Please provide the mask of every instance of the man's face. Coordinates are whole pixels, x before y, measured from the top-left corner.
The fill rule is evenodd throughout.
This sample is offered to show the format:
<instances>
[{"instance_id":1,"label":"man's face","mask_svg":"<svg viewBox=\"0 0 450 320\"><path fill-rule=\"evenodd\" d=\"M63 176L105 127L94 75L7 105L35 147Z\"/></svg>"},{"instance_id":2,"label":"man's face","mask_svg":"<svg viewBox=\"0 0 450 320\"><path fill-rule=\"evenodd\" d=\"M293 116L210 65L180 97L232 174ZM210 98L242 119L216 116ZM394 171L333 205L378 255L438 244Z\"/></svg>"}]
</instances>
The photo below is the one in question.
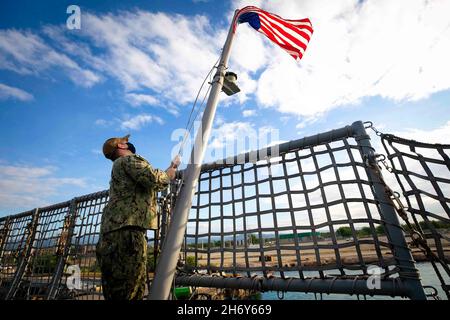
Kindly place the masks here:
<instances>
[{"instance_id":1,"label":"man's face","mask_svg":"<svg viewBox=\"0 0 450 320\"><path fill-rule=\"evenodd\" d=\"M133 144L128 142L126 143L119 143L117 146L117 150L116 148L115 152L118 157L124 156L129 154L128 152L135 154L136 150Z\"/></svg>"}]
</instances>

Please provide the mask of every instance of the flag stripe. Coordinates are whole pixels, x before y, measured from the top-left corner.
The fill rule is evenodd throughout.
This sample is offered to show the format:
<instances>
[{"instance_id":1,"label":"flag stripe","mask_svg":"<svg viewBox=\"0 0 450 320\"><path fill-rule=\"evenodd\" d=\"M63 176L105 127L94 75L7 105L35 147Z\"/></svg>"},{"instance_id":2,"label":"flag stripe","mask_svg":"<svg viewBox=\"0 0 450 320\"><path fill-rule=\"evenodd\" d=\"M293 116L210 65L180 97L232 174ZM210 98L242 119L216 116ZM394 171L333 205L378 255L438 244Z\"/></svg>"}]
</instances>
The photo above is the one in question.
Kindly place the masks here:
<instances>
[{"instance_id":1,"label":"flag stripe","mask_svg":"<svg viewBox=\"0 0 450 320\"><path fill-rule=\"evenodd\" d=\"M302 48L297 45L290 42L288 38L284 36L279 34L279 33L273 25L268 26L264 19L261 19L261 24L274 35L276 39L280 39L280 37L283 39L278 41L272 40L281 46L286 50L294 51L299 53L303 55L305 49Z\"/></svg>"},{"instance_id":2,"label":"flag stripe","mask_svg":"<svg viewBox=\"0 0 450 320\"><path fill-rule=\"evenodd\" d=\"M274 31L286 40L289 40L290 44L297 47L304 51L305 49L306 51L306 44L301 41L301 39L297 38L289 32L281 27L274 23L271 25ZM262 21L266 24L266 28L270 26L270 23L266 22L264 17L263 19L263 16L261 20Z\"/></svg>"},{"instance_id":3,"label":"flag stripe","mask_svg":"<svg viewBox=\"0 0 450 320\"><path fill-rule=\"evenodd\" d=\"M303 54L305 50L305 49L297 45L288 39L287 38L283 38L283 48L287 49L294 50ZM269 30L279 39L281 36L278 31L274 28L273 28ZM267 29L269 29L265 23L263 21L262 24Z\"/></svg>"},{"instance_id":4,"label":"flag stripe","mask_svg":"<svg viewBox=\"0 0 450 320\"><path fill-rule=\"evenodd\" d=\"M253 6L247 6L238 11L233 21L233 28L234 32L238 23L251 22L251 26L259 32L263 34L268 38L290 54L295 59L300 59L302 58L313 33L312 25L309 19L307 18L295 20L284 19L277 15L268 12ZM242 15L247 13L253 13L257 15Z\"/></svg>"},{"instance_id":5,"label":"flag stripe","mask_svg":"<svg viewBox=\"0 0 450 320\"><path fill-rule=\"evenodd\" d=\"M300 27L294 26L291 24L287 23L281 19L277 18L273 16L270 16L264 13L262 13L259 15L265 17L268 19L273 23L277 23L280 24L286 28L290 30L294 33L299 34L308 41L310 40L310 35L300 29Z\"/></svg>"},{"instance_id":6,"label":"flag stripe","mask_svg":"<svg viewBox=\"0 0 450 320\"><path fill-rule=\"evenodd\" d=\"M301 51L296 47L292 46L291 44L287 44L276 35L274 29L266 26L264 22L262 20L261 27L265 29L264 30L269 39L276 43L285 50L289 52L290 54L294 53L300 56L304 55L303 54L303 50Z\"/></svg>"},{"instance_id":7,"label":"flag stripe","mask_svg":"<svg viewBox=\"0 0 450 320\"><path fill-rule=\"evenodd\" d=\"M265 27L266 26L261 25L261 28L265 35L271 40L276 43L282 48L290 54L296 59L297 57L301 59L301 58L303 55L303 53L298 50L292 50L292 46L288 46L276 40L275 37L272 32Z\"/></svg>"},{"instance_id":8,"label":"flag stripe","mask_svg":"<svg viewBox=\"0 0 450 320\"><path fill-rule=\"evenodd\" d=\"M307 29L312 35L313 31L312 25L309 19L303 19L301 20L285 20L285 21L294 25L300 27Z\"/></svg>"},{"instance_id":9,"label":"flag stripe","mask_svg":"<svg viewBox=\"0 0 450 320\"><path fill-rule=\"evenodd\" d=\"M303 55L303 53L298 51L299 50L291 50L292 47L286 45L282 42L280 42L276 40L276 36L272 33L272 31L268 29L263 25L261 25L261 27L259 31L260 32L267 36L270 40L276 43L283 49L289 53L290 55L294 57L294 59L301 58Z\"/></svg>"}]
</instances>

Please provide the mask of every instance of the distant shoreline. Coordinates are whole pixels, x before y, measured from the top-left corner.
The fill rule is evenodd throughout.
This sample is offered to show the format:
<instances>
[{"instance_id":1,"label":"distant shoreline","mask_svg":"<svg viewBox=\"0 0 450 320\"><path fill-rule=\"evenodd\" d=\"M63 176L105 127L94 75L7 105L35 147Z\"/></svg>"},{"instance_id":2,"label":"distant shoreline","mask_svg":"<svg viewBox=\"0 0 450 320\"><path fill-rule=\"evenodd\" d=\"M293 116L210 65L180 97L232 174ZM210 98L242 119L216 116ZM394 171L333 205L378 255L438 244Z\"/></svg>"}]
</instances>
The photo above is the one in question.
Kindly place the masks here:
<instances>
[{"instance_id":1,"label":"distant shoreline","mask_svg":"<svg viewBox=\"0 0 450 320\"><path fill-rule=\"evenodd\" d=\"M300 260L298 260L295 250L294 244L283 243L281 246L285 247L292 246L292 250L281 250L281 265L279 264L276 250L265 251L264 255L268 257L264 263L268 269L272 268L276 269L280 267L298 269L299 261L302 267L310 268L317 267L324 267L337 265L336 260L340 258L341 265L348 266L360 265L361 261L353 243L348 246L343 246L349 243L343 239L337 242L341 247L337 250L333 249L312 249L300 250ZM258 252L239 252L235 252L235 258L233 252L215 252L210 254L210 260L211 270L232 269L234 264L234 258L236 261L236 268L243 269L247 267L247 259L249 268L261 268L263 263L259 260L262 255ZM358 244L361 252L362 260L365 265L372 264L376 264L382 260L388 265L394 265L395 263L393 255L390 249L384 246L380 248L381 251L377 253L373 244ZM418 248L411 248L413 258L416 262L429 261L425 254ZM197 253L198 260L197 263L198 269L206 269L208 262L207 257L207 253ZM442 238L442 244L445 257L450 261L450 243ZM437 253L433 240L429 242L430 247L434 253ZM319 241L318 245L332 245L331 241ZM301 246L311 246L314 242L304 242ZM381 242L387 242L386 237L378 237ZM194 259L194 253L188 251L187 256L191 256ZM319 260L315 259L317 254L319 255Z\"/></svg>"}]
</instances>

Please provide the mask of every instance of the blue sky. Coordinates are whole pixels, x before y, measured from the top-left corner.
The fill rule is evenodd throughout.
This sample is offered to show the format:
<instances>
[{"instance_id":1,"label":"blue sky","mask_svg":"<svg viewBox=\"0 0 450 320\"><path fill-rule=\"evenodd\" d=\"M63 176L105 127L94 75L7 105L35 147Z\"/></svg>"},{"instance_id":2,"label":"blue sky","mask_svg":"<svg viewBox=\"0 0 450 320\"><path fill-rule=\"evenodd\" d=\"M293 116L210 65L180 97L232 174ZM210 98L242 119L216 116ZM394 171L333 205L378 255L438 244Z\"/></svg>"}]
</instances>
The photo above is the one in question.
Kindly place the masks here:
<instances>
[{"instance_id":1,"label":"blue sky","mask_svg":"<svg viewBox=\"0 0 450 320\"><path fill-rule=\"evenodd\" d=\"M272 140L287 141L345 125L357 120L371 120L384 131L435 142L447 143L450 126L448 107L450 99L450 24L446 15L450 8L450 1L297 1L118 1L21 1L17 0L0 2L0 172L0 216L66 200L79 195L107 189L111 165L99 152L105 139L130 133L137 150L156 167L165 168L170 161L172 150L177 143L171 139L173 131L185 127L192 103L205 75L218 57L234 9L253 4L286 18L311 18L315 31L304 58L298 62L246 25L239 26L229 66L237 75L242 92L234 97L221 96L211 142L211 149L222 146L221 139L234 139L252 132L276 131L279 135ZM81 9L81 30L69 30L66 26L66 7L76 3Z\"/></svg>"}]
</instances>

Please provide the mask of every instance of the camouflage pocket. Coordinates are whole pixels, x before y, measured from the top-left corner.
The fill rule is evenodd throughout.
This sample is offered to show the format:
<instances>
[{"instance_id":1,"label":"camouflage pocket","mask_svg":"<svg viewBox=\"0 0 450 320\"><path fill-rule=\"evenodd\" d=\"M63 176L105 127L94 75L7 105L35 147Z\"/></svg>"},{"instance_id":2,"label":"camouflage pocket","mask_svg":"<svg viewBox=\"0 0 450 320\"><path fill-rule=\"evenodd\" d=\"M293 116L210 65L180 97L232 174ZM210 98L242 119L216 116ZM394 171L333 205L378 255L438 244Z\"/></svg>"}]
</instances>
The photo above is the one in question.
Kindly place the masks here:
<instances>
[{"instance_id":1,"label":"camouflage pocket","mask_svg":"<svg viewBox=\"0 0 450 320\"><path fill-rule=\"evenodd\" d=\"M145 240L145 239L144 235L142 231L132 230L130 230L126 233L128 233L127 240L128 238L127 249L129 250L127 250L130 255L134 255L139 254L142 252Z\"/></svg>"},{"instance_id":2,"label":"camouflage pocket","mask_svg":"<svg viewBox=\"0 0 450 320\"><path fill-rule=\"evenodd\" d=\"M104 235L106 236L101 237L96 247L96 254L99 256L109 256L113 254L117 251L117 243L111 239L109 239L108 235Z\"/></svg>"}]
</instances>

